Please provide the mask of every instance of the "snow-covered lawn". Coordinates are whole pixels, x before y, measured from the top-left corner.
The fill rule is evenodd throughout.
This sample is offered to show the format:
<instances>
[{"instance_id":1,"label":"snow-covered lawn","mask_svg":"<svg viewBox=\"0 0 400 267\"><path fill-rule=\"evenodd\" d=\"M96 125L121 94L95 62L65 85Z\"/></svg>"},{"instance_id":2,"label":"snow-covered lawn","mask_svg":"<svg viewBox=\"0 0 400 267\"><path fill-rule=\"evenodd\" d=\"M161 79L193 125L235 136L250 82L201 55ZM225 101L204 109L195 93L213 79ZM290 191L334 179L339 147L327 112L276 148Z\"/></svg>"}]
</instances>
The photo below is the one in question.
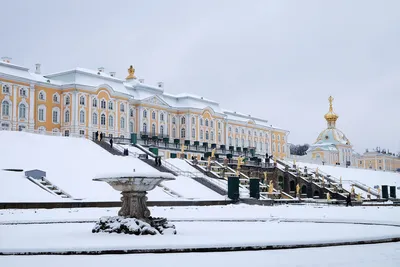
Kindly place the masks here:
<instances>
[{"instance_id":1,"label":"snow-covered lawn","mask_svg":"<svg viewBox=\"0 0 400 267\"><path fill-rule=\"evenodd\" d=\"M21 169L25 170L38 169L45 171L48 180L75 198L91 201L113 201L120 200L120 194L105 183L91 181L95 176L110 173L133 172L133 170L142 173L160 173L155 169L137 158L117 156L112 155L88 139L54 136L47 136L22 132L0 131L0 146L5 153L0 154L0 202L21 201L64 201L63 199L53 196L26 179L23 172L18 173L1 171L1 169ZM175 180L162 183L185 198L192 199L224 199L220 195L198 183L186 177L179 177ZM180 200L164 192L158 187L148 193L149 200Z\"/></svg>"}]
</instances>

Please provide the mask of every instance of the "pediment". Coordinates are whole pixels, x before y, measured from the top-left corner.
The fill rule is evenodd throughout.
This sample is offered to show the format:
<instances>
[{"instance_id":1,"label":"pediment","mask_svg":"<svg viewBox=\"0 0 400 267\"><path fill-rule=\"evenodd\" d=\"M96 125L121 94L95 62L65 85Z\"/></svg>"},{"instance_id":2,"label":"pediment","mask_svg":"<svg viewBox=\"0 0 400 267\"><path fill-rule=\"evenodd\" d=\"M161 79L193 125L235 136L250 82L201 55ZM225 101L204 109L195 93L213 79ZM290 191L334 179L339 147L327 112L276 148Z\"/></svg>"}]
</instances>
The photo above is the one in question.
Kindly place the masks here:
<instances>
[{"instance_id":1,"label":"pediment","mask_svg":"<svg viewBox=\"0 0 400 267\"><path fill-rule=\"evenodd\" d=\"M153 96L143 99L142 102L147 103L153 104L156 105L170 107L170 105L162 99L159 97L155 95L156 96Z\"/></svg>"}]
</instances>

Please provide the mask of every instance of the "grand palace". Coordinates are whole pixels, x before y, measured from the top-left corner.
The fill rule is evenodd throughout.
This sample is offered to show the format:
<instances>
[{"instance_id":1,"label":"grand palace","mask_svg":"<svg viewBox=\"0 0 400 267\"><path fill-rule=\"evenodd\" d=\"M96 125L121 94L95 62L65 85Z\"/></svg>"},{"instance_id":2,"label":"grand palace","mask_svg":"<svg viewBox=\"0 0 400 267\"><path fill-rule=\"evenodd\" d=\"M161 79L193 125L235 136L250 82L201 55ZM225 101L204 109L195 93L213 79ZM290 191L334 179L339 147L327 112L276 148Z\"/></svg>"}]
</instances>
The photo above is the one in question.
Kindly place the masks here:
<instances>
[{"instance_id":1,"label":"grand palace","mask_svg":"<svg viewBox=\"0 0 400 267\"><path fill-rule=\"evenodd\" d=\"M40 64L36 64L35 70L13 64L10 58L3 57L0 63L0 93L1 113L0 124L1 130L25 131L67 136L79 136L90 138L98 131L108 136L128 138L133 133L149 136L165 136L190 144L196 143L234 147L238 151L251 148L259 155L271 154L278 158L287 157L289 152L287 140L289 131L272 126L267 120L237 112L222 109L216 101L189 94L172 95L165 92L163 83L159 83L155 86L145 84L143 80L135 78L135 69L131 66L125 79L117 78L114 72L106 73L104 69L92 70L77 68L42 76Z\"/></svg>"}]
</instances>

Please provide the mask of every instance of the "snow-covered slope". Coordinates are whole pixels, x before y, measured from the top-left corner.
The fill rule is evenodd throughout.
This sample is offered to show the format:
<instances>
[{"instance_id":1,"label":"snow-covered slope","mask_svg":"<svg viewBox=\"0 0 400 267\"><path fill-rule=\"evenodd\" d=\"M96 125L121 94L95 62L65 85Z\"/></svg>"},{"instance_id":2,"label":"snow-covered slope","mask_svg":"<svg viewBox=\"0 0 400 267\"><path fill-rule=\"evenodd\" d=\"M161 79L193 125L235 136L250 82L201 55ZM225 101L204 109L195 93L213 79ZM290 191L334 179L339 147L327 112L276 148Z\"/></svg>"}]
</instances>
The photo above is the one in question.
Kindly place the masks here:
<instances>
[{"instance_id":1,"label":"snow-covered slope","mask_svg":"<svg viewBox=\"0 0 400 267\"><path fill-rule=\"evenodd\" d=\"M26 170L39 169L46 171L47 179L71 195L75 198L81 198L87 200L120 200L120 194L105 183L91 181L96 176L104 173L119 172L132 172L134 168L138 172L158 172L158 171L139 160L132 157L113 156L97 145L87 139L66 137L40 135L22 132L0 131L0 146L3 152L0 155L0 169L13 168ZM2 190L19 190L8 180L15 178L14 174L7 172L3 172L0 179ZM159 187L149 192L149 200L170 200L173 198L163 192ZM22 180L23 184L32 182ZM42 198L42 193L40 196L33 193L38 198Z\"/></svg>"},{"instance_id":2,"label":"snow-covered slope","mask_svg":"<svg viewBox=\"0 0 400 267\"><path fill-rule=\"evenodd\" d=\"M362 169L352 168L348 168L332 166L312 164L307 163L297 162L297 164L301 167L307 166L308 168L315 169L318 167L318 169L339 179L342 175L343 185L350 184L347 180L355 180L364 184L372 188L377 185L386 185L400 187L400 173L378 171ZM397 197L400 197L400 190L397 189ZM356 189L356 193L359 191L361 194L361 191ZM350 189L351 185L347 187Z\"/></svg>"}]
</instances>

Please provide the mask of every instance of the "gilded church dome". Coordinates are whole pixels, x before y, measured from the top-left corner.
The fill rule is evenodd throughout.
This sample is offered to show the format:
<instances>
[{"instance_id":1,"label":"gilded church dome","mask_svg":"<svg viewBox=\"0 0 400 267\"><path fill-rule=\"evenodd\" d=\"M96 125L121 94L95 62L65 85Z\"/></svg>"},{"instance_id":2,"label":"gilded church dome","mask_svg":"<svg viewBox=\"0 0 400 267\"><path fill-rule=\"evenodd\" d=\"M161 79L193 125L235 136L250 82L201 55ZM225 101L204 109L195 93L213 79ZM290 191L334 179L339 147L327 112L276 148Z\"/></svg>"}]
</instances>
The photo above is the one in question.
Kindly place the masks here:
<instances>
[{"instance_id":1,"label":"gilded church dome","mask_svg":"<svg viewBox=\"0 0 400 267\"><path fill-rule=\"evenodd\" d=\"M333 126L334 128L337 119L338 119L339 116L333 111L332 103L334 99L331 95L328 100L329 100L330 104L329 110L328 113L324 114L326 115L324 116L327 121L329 126Z\"/></svg>"}]
</instances>

